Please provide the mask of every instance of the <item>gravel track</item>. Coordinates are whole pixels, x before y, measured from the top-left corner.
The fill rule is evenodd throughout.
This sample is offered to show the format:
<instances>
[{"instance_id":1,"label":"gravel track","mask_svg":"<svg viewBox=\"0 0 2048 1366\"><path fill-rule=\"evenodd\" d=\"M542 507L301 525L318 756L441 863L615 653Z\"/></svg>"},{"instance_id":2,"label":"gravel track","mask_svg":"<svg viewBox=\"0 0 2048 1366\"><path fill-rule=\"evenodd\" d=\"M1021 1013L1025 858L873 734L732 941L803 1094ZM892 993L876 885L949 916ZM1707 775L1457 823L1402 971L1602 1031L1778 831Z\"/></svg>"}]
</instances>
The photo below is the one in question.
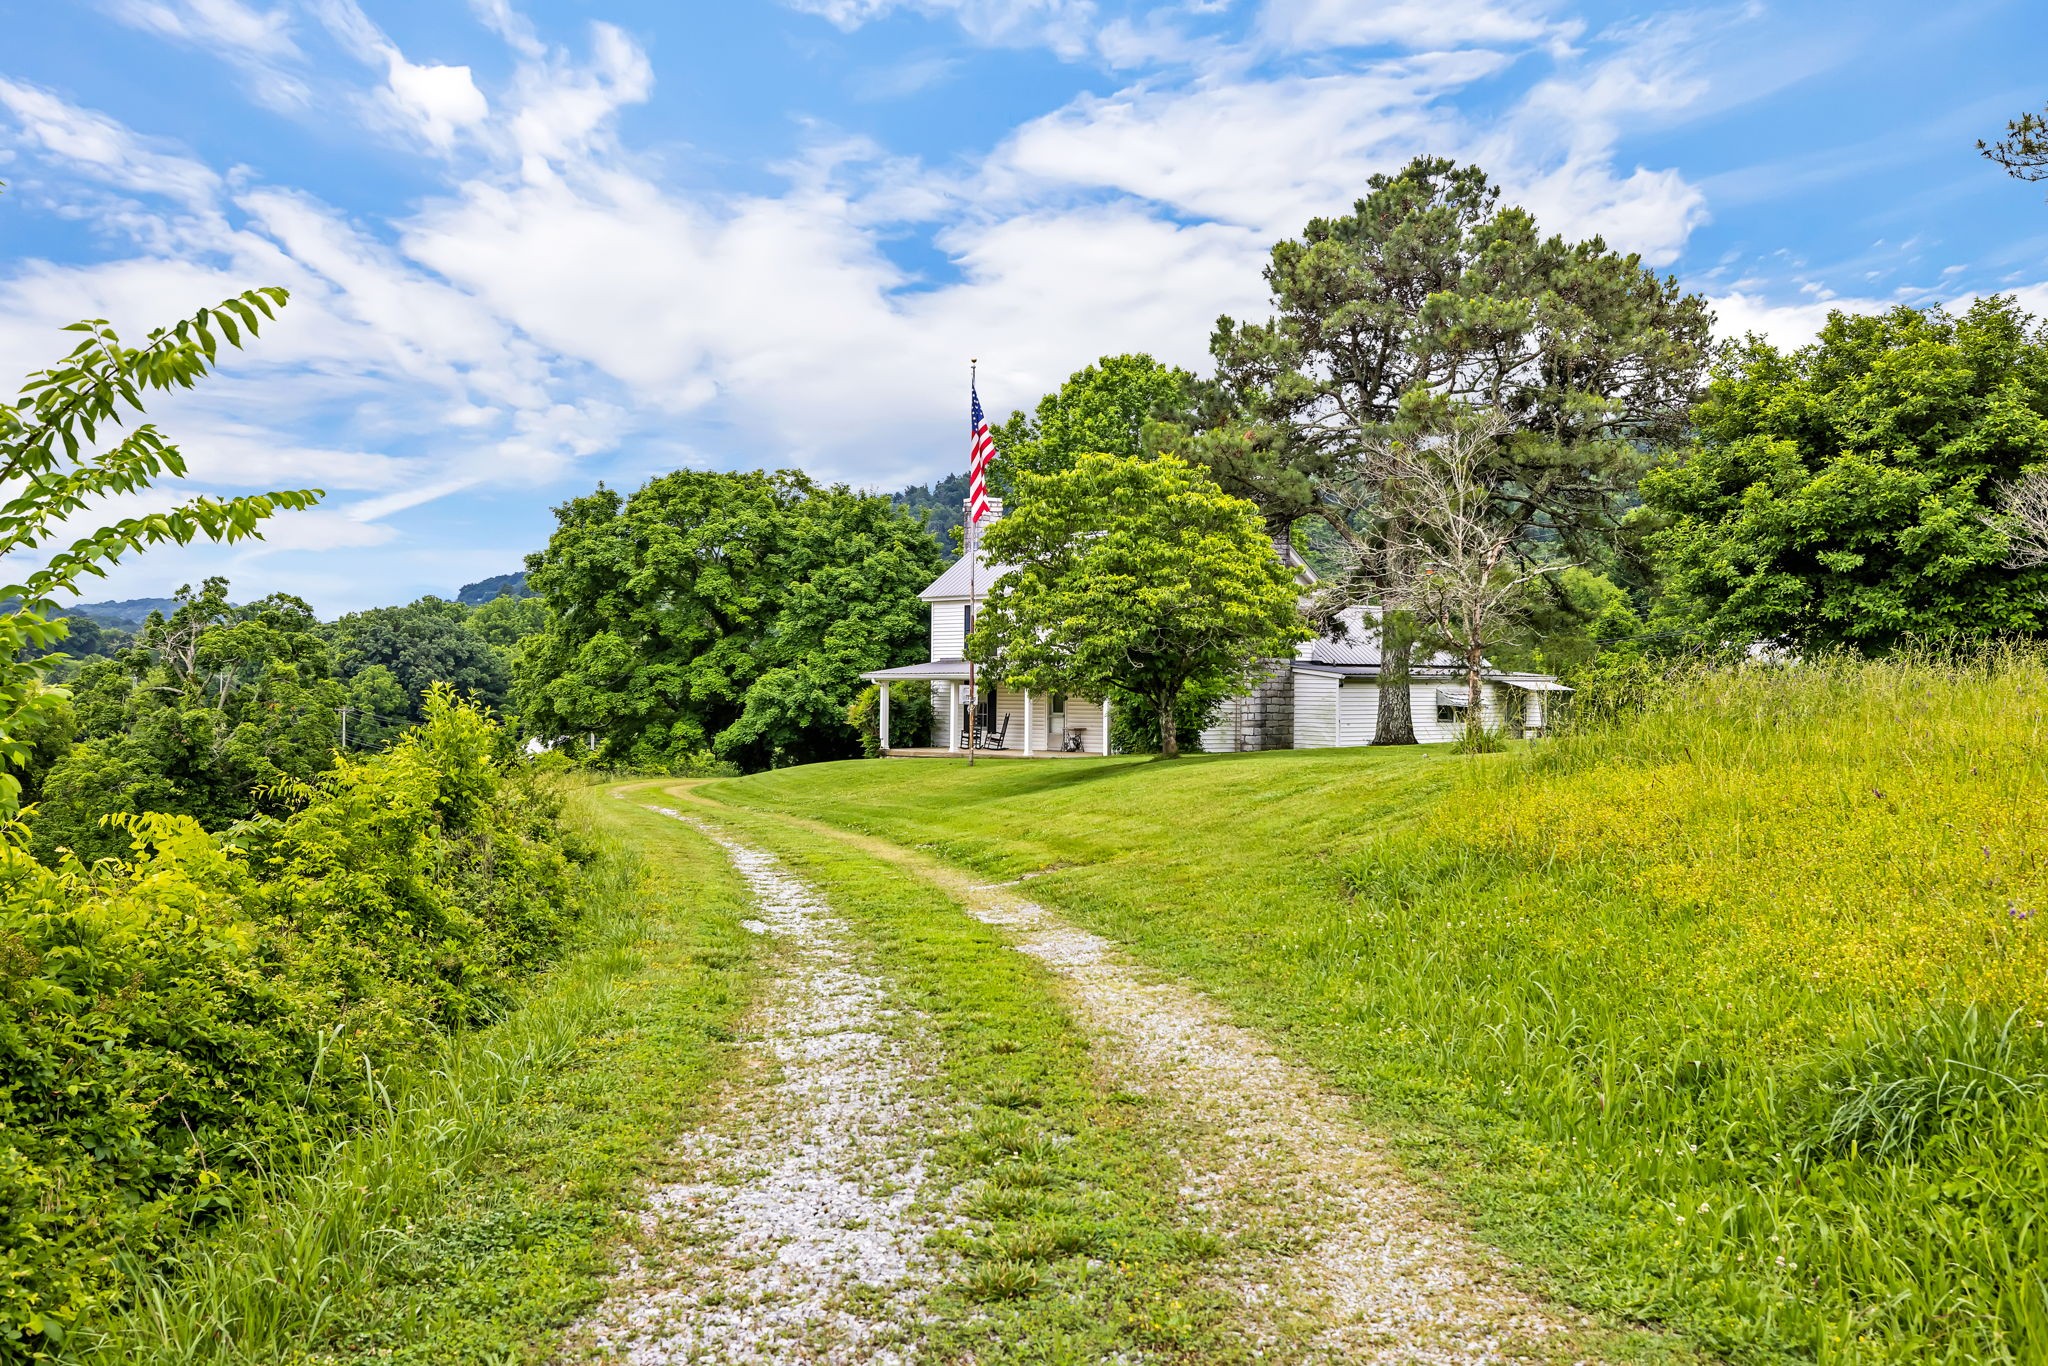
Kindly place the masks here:
<instances>
[{"instance_id":1,"label":"gravel track","mask_svg":"<svg viewBox=\"0 0 2048 1366\"><path fill-rule=\"evenodd\" d=\"M1225 1234L1254 1224L1290 1230L1293 1255L1240 1259L1230 1269L1252 1319L1265 1321L1281 1359L1359 1363L1478 1363L1574 1360L1575 1325L1505 1282L1500 1263L1430 1211L1430 1200L1397 1171L1378 1143L1346 1114L1347 1106L1302 1067L1278 1056L1254 1034L1229 1022L1207 996L1137 966L1114 944L1007 890L1016 884L975 885L941 875L977 917L1004 930L1018 949L1042 961L1064 980L1079 1018L1106 1043L1117 1082L1164 1103L1166 1127L1181 1134L1187 1200Z\"/></svg>"},{"instance_id":2,"label":"gravel track","mask_svg":"<svg viewBox=\"0 0 2048 1366\"><path fill-rule=\"evenodd\" d=\"M667 808L654 809L695 826L724 848L755 894L761 918L746 925L779 940L788 965L748 1047L753 1081L736 1087L717 1118L684 1141L698 1179L654 1190L643 1218L663 1252L634 1262L581 1337L602 1355L636 1362L909 1363L920 1289L947 1274L922 1248L945 1217L918 1200L939 1115L926 1066L937 1045L924 1023L893 1008L885 985L861 969L848 947L850 932L813 891L765 853ZM1351 1116L1347 1100L1239 1025L1203 993L1138 965L1115 944L1016 894L1017 883L987 885L895 844L790 816L934 883L1053 972L1077 1019L1097 1041L1107 1082L1151 1097L1183 1164L1183 1200L1230 1248L1216 1274L1245 1304L1244 1328L1274 1361L1421 1365L1580 1361L1589 1321L1545 1304L1510 1284L1505 1262L1470 1239Z\"/></svg>"},{"instance_id":3,"label":"gravel track","mask_svg":"<svg viewBox=\"0 0 2048 1366\"><path fill-rule=\"evenodd\" d=\"M725 1101L719 1114L679 1145L695 1179L651 1190L640 1218L653 1252L634 1257L609 1299L575 1336L585 1354L647 1366L670 1363L902 1363L910 1360L905 1342L917 1314L917 1288L941 1272L924 1264L923 1245L937 1218L917 1208L930 1153L925 1140L940 1119L917 1093L936 1045L919 1019L896 1008L884 984L863 970L849 949L849 931L817 894L769 855L675 811L654 809L693 825L723 847L755 897L759 916L745 927L775 939L784 969L744 1046L747 1078Z\"/></svg>"}]
</instances>

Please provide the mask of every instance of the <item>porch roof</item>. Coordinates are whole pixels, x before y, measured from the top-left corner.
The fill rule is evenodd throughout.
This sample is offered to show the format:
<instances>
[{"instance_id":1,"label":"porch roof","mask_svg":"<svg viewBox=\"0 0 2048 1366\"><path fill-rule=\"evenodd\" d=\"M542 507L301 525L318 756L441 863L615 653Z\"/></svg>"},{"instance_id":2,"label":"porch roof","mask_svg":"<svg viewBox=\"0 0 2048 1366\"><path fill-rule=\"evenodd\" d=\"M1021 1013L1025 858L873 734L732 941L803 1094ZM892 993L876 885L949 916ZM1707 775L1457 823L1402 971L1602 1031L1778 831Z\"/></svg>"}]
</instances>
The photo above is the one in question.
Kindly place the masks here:
<instances>
[{"instance_id":1,"label":"porch roof","mask_svg":"<svg viewBox=\"0 0 2048 1366\"><path fill-rule=\"evenodd\" d=\"M860 676L864 681L879 682L913 682L917 681L966 682L970 680L969 663L963 659L950 659L914 664L864 673Z\"/></svg>"}]
</instances>

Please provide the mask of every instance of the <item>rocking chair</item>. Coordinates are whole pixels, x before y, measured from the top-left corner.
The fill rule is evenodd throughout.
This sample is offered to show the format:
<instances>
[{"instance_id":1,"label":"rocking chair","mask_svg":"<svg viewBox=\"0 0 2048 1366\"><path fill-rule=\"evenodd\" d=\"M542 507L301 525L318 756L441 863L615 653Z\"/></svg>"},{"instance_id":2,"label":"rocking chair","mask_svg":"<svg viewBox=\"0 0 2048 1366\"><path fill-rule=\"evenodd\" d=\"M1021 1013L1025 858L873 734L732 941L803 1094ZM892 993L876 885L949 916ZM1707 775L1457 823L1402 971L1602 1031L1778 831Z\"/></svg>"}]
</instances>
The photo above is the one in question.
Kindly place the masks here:
<instances>
[{"instance_id":1,"label":"rocking chair","mask_svg":"<svg viewBox=\"0 0 2048 1366\"><path fill-rule=\"evenodd\" d=\"M1008 713L1003 713L993 728L984 727L977 733L977 747L986 750L1006 750L1006 735L1010 718Z\"/></svg>"}]
</instances>

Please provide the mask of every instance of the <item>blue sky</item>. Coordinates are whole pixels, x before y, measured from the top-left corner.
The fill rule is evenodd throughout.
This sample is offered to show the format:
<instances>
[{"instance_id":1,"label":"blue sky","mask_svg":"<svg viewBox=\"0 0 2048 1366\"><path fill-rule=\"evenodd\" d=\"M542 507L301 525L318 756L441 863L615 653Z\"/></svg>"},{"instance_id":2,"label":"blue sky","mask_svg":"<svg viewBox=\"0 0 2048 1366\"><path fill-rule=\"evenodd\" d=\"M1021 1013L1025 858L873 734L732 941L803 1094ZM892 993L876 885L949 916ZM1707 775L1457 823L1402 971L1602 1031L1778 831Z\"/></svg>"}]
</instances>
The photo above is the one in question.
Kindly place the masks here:
<instances>
[{"instance_id":1,"label":"blue sky","mask_svg":"<svg viewBox=\"0 0 2048 1366\"><path fill-rule=\"evenodd\" d=\"M204 390L152 411L191 458L195 489L325 486L322 509L279 519L263 547L154 553L117 569L105 596L153 595L208 573L229 573L239 596L291 590L328 613L439 592L511 567L546 540L553 506L603 479L624 488L674 467L800 466L823 478L888 489L958 469L964 456L965 361L978 355L989 408L1023 407L1095 355L1140 349L1199 369L1216 315L1261 315L1264 250L1421 151L1478 161L1553 231L1606 235L1713 299L1725 329L1799 341L1827 312L2013 291L2048 314L2048 201L1976 157L1974 140L2047 99L2048 11L2035 0L1974 3L1736 3L1651 9L1551 0L421 0L16 0L0 73L0 369L16 376L60 354L62 323L96 314L138 333L248 285L283 284L295 294L283 321Z\"/></svg>"}]
</instances>

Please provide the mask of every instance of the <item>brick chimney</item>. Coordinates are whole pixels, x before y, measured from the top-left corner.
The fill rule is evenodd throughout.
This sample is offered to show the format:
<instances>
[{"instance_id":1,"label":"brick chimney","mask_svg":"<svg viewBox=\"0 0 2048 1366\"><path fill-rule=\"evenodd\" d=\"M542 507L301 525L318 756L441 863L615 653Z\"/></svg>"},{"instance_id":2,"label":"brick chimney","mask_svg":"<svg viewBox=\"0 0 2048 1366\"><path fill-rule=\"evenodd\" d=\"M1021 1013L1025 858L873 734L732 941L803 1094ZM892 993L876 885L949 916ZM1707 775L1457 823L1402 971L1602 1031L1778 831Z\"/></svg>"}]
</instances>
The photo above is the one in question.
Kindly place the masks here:
<instances>
[{"instance_id":1,"label":"brick chimney","mask_svg":"<svg viewBox=\"0 0 2048 1366\"><path fill-rule=\"evenodd\" d=\"M970 555L977 553L980 545L980 536L983 529L1003 517L1004 501L991 497L988 501L988 514L978 526L971 519L971 505L963 504L964 553Z\"/></svg>"}]
</instances>

